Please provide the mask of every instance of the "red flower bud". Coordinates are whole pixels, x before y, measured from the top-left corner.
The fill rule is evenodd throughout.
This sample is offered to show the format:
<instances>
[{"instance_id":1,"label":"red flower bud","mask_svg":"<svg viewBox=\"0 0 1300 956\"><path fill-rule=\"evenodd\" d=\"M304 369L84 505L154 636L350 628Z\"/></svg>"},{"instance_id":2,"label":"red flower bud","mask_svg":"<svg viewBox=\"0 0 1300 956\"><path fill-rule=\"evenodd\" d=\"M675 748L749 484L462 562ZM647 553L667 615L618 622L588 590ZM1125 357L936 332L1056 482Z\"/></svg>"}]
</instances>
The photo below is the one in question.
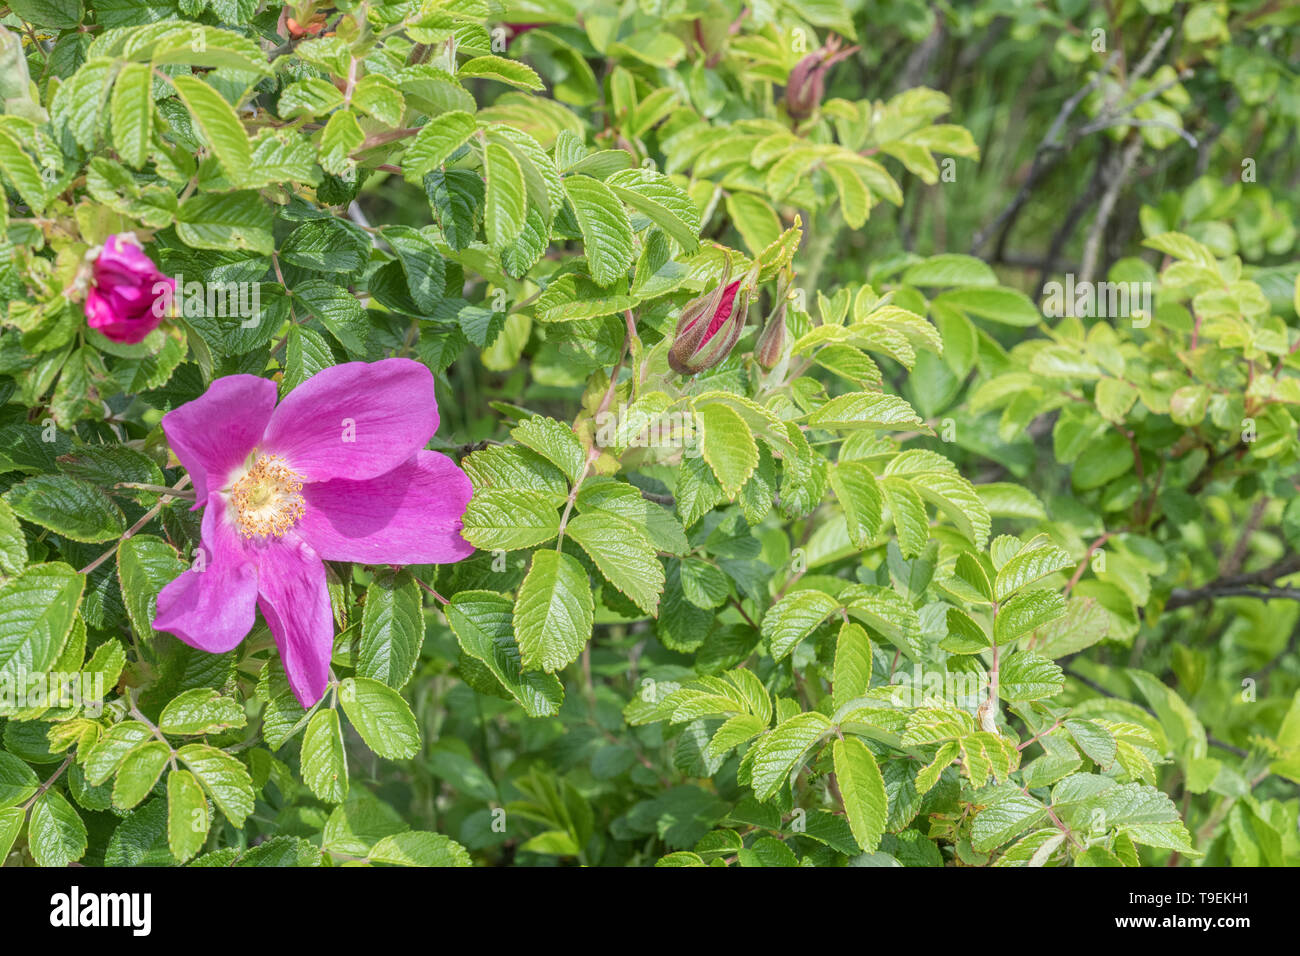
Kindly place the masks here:
<instances>
[{"instance_id":1,"label":"red flower bud","mask_svg":"<svg viewBox=\"0 0 1300 956\"><path fill-rule=\"evenodd\" d=\"M163 275L130 236L115 235L109 237L94 260L91 283L84 306L88 327L95 329L114 341L129 344L138 343L158 326L170 305L175 288L175 280Z\"/></svg>"},{"instance_id":2,"label":"red flower bud","mask_svg":"<svg viewBox=\"0 0 1300 956\"><path fill-rule=\"evenodd\" d=\"M737 280L729 282L730 266L729 261L719 285L715 289L688 302L682 309L668 357L669 366L680 375L692 375L719 365L729 354L743 331L747 317L750 287Z\"/></svg>"},{"instance_id":3,"label":"red flower bud","mask_svg":"<svg viewBox=\"0 0 1300 956\"><path fill-rule=\"evenodd\" d=\"M830 67L860 48L854 46L841 51L839 37L832 37L823 47L805 56L792 68L788 79L785 97L787 112L794 120L802 120L814 114L819 107L825 94L825 79Z\"/></svg>"}]
</instances>

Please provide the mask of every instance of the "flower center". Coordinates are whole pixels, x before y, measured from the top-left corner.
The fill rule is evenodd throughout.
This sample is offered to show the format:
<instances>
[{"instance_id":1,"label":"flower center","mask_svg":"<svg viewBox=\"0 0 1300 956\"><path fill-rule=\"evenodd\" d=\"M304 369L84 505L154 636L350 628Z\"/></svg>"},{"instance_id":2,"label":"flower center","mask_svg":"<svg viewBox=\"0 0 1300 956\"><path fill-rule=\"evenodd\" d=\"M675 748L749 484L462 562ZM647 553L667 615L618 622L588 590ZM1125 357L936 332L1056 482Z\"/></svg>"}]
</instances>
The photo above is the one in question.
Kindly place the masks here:
<instances>
[{"instance_id":1,"label":"flower center","mask_svg":"<svg viewBox=\"0 0 1300 956\"><path fill-rule=\"evenodd\" d=\"M235 514L235 521L241 535L246 538L259 537L282 537L304 514L304 500L301 494L302 480L278 455L258 455L247 472L234 482L230 495Z\"/></svg>"}]
</instances>

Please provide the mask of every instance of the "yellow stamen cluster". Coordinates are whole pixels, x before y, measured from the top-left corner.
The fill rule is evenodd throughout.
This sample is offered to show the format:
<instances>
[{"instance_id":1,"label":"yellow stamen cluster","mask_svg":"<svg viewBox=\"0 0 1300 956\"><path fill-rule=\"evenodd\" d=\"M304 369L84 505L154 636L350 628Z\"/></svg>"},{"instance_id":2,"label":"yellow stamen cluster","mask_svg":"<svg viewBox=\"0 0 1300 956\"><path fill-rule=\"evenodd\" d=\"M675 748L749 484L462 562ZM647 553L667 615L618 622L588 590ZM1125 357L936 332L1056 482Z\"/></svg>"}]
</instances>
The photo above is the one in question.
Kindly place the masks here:
<instances>
[{"instance_id":1,"label":"yellow stamen cluster","mask_svg":"<svg viewBox=\"0 0 1300 956\"><path fill-rule=\"evenodd\" d=\"M301 494L302 482L300 476L286 466L279 456L261 454L231 488L230 499L235 512L235 520L240 533L244 538L263 537L282 537L304 514L304 500Z\"/></svg>"}]
</instances>

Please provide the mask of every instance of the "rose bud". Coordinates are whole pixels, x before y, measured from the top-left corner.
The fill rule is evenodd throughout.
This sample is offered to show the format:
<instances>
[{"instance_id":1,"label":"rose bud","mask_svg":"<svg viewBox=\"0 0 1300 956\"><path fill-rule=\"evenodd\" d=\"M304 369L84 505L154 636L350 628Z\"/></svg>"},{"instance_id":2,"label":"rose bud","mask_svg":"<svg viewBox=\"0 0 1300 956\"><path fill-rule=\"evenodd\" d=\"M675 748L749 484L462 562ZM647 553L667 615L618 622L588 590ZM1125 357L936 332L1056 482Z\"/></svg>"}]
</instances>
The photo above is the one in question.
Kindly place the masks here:
<instances>
[{"instance_id":1,"label":"rose bud","mask_svg":"<svg viewBox=\"0 0 1300 956\"><path fill-rule=\"evenodd\" d=\"M786 291L787 282L783 281L779 285L777 296L778 301L764 328L755 346L754 353L759 363L765 368L770 370L776 366L784 356L788 339L786 323L786 315L789 301Z\"/></svg>"},{"instance_id":2,"label":"rose bud","mask_svg":"<svg viewBox=\"0 0 1300 956\"><path fill-rule=\"evenodd\" d=\"M719 365L731 351L744 329L751 288L741 280L729 281L731 268L728 262L720 282L713 290L690 301L682 309L668 357L669 366L680 375L693 375Z\"/></svg>"},{"instance_id":3,"label":"rose bud","mask_svg":"<svg viewBox=\"0 0 1300 956\"><path fill-rule=\"evenodd\" d=\"M857 46L839 51L840 39L833 36L824 46L800 59L790 72L785 95L787 113L796 120L802 120L814 114L822 102L825 91L825 77L830 67L858 50Z\"/></svg>"},{"instance_id":4,"label":"rose bud","mask_svg":"<svg viewBox=\"0 0 1300 956\"><path fill-rule=\"evenodd\" d=\"M162 274L130 234L112 235L94 257L89 289L84 306L88 326L116 342L134 344L139 342L158 326L170 307L175 288L175 280Z\"/></svg>"}]
</instances>

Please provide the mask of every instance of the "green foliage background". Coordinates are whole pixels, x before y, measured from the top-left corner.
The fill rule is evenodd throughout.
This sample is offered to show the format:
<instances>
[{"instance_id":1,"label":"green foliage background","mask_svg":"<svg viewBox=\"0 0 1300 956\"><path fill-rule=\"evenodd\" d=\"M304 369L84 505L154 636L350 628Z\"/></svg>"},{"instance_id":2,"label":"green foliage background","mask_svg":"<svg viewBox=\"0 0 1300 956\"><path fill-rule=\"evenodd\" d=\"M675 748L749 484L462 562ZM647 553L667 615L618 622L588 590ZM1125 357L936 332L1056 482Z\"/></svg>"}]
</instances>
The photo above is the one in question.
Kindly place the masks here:
<instances>
[{"instance_id":1,"label":"green foliage background","mask_svg":"<svg viewBox=\"0 0 1300 956\"><path fill-rule=\"evenodd\" d=\"M1296 222L1300 11L1279 2L776 2L506 3L460 0L273 5L259 0L9 0L3 37L4 325L0 341L0 678L72 672L103 683L106 707L0 705L0 856L6 864L903 865L1293 865L1300 862L1300 590L1297 409L1300 395ZM155 594L191 560L199 532L158 420L224 374L266 374L286 391L332 363L397 355L424 361L439 377L440 447L458 458L477 488L464 523L475 557L440 569L332 566L336 680L310 713L294 700L263 622L235 652L208 656L150 628ZM75 281L87 250L129 230L168 274L208 283L261 282L257 324L187 310L133 347L87 330ZM727 261L756 280L748 332L724 364L686 380L665 361L680 307L717 284ZM792 66L834 35L861 47L829 70L818 111L792 119L782 96ZM1075 315L1050 308L1050 286L1065 276L1149 288L1153 303ZM752 353L765 322L786 322L785 352L769 370Z\"/></svg>"}]
</instances>

